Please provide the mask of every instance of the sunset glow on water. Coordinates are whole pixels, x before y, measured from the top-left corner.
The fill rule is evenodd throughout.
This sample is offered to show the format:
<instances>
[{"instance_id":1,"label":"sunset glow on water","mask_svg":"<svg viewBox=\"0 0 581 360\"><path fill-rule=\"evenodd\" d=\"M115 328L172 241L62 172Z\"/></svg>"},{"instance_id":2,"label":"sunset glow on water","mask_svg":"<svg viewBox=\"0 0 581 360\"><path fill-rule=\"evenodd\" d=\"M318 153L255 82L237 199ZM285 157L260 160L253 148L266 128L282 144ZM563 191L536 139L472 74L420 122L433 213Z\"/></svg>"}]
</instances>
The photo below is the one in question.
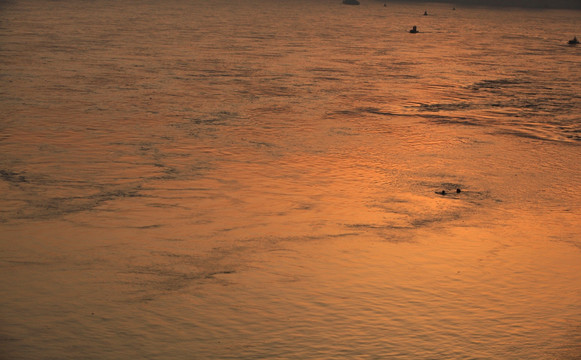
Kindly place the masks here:
<instances>
[{"instance_id":1,"label":"sunset glow on water","mask_svg":"<svg viewBox=\"0 0 581 360\"><path fill-rule=\"evenodd\" d=\"M0 359L578 359L581 355L581 77L581 47L566 42L581 31L581 11L470 7L446 4L362 2L361 6L343 6L340 1L136 1L0 1ZM420 33L408 33L415 24Z\"/></svg>"}]
</instances>

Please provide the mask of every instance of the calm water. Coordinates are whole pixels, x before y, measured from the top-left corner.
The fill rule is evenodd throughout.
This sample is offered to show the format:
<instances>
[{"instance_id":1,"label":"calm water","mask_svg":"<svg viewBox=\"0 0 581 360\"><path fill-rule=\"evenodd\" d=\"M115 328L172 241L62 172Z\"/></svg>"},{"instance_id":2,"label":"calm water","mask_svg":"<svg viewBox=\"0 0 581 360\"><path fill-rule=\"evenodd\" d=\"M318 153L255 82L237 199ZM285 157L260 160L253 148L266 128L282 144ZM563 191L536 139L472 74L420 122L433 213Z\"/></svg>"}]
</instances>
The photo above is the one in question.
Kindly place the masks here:
<instances>
[{"instance_id":1,"label":"calm water","mask_svg":"<svg viewBox=\"0 0 581 360\"><path fill-rule=\"evenodd\" d=\"M581 47L566 46L567 39L581 35L581 12L466 8L443 4L411 5L365 1L360 7L342 6L339 1L225 1L0 1L0 359L580 359L581 350ZM408 34L414 24L421 33Z\"/></svg>"}]
</instances>

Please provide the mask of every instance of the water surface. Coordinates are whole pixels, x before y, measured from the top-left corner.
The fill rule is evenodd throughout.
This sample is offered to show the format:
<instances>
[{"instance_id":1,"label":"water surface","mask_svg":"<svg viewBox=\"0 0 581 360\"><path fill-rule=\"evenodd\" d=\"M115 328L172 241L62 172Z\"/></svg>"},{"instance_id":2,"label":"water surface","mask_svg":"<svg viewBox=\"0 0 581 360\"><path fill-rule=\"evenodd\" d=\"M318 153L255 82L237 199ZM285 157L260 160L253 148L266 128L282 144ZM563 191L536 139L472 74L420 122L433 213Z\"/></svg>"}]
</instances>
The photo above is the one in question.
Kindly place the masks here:
<instances>
[{"instance_id":1,"label":"water surface","mask_svg":"<svg viewBox=\"0 0 581 360\"><path fill-rule=\"evenodd\" d=\"M581 162L580 48L565 45L581 25L578 11L465 8L429 3L429 17L422 16L426 5L364 2L360 7L342 6L335 1L219 1L117 2L101 0L77 2L37 0L23 3L5 2L0 5L0 266L0 355L8 359L206 359L307 358L424 359L577 359L581 353ZM407 33L416 24L420 34Z\"/></svg>"}]
</instances>

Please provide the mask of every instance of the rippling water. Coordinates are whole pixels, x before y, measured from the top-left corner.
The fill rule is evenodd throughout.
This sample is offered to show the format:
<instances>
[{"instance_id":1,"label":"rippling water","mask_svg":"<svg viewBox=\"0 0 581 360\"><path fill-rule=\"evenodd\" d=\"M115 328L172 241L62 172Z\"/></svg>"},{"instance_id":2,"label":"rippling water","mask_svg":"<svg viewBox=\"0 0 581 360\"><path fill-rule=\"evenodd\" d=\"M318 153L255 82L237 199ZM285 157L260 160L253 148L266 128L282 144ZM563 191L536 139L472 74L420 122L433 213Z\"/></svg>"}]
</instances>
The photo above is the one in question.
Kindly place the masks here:
<instances>
[{"instance_id":1,"label":"rippling water","mask_svg":"<svg viewBox=\"0 0 581 360\"><path fill-rule=\"evenodd\" d=\"M581 12L451 7L445 4L402 4L367 1L358 7L342 6L339 1L76 1L0 1L0 358L13 359L355 359L578 359L581 354L581 93L581 48L565 44L581 29ZM416 24L420 34L407 33Z\"/></svg>"}]
</instances>

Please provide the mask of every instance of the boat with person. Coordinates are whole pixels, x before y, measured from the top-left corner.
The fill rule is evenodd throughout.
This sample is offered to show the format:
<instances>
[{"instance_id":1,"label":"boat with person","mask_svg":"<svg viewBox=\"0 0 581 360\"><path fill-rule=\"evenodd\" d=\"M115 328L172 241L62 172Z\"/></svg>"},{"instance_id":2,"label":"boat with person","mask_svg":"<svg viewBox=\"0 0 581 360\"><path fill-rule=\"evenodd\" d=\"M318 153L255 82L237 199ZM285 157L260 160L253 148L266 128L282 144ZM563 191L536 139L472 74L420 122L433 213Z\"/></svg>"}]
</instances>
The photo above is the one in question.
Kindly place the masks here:
<instances>
[{"instance_id":1,"label":"boat with person","mask_svg":"<svg viewBox=\"0 0 581 360\"><path fill-rule=\"evenodd\" d=\"M576 35L574 38L568 41L568 44L571 45L575 45L579 44L579 40L576 37Z\"/></svg>"}]
</instances>

